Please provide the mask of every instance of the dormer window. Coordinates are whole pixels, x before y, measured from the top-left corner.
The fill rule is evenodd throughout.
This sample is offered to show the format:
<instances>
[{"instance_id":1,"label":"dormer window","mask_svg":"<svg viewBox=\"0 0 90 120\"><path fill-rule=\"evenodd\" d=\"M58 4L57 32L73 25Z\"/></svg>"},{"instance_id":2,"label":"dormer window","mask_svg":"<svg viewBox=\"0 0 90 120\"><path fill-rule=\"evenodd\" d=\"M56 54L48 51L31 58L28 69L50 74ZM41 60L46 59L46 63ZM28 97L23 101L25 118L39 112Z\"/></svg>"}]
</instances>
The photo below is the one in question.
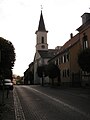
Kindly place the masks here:
<instances>
[{"instance_id":1,"label":"dormer window","mask_svg":"<svg viewBox=\"0 0 90 120\"><path fill-rule=\"evenodd\" d=\"M44 37L41 38L41 43L44 43Z\"/></svg>"},{"instance_id":2,"label":"dormer window","mask_svg":"<svg viewBox=\"0 0 90 120\"><path fill-rule=\"evenodd\" d=\"M82 43L83 41L83 49L89 48L88 47L88 39L86 34L84 32L83 36L84 34L83 38Z\"/></svg>"}]
</instances>

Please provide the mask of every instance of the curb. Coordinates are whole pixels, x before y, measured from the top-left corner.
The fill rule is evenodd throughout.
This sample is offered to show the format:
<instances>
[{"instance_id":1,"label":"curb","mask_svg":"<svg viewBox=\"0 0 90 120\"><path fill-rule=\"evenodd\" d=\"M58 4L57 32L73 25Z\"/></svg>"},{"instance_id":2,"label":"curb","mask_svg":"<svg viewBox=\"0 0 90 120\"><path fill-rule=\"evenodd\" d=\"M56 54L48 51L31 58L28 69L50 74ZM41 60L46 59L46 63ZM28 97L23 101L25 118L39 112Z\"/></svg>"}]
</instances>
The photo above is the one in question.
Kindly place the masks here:
<instances>
[{"instance_id":1,"label":"curb","mask_svg":"<svg viewBox=\"0 0 90 120\"><path fill-rule=\"evenodd\" d=\"M24 112L23 111L19 98L15 89L15 87L13 91L14 104L15 114L16 120L25 120Z\"/></svg>"}]
</instances>

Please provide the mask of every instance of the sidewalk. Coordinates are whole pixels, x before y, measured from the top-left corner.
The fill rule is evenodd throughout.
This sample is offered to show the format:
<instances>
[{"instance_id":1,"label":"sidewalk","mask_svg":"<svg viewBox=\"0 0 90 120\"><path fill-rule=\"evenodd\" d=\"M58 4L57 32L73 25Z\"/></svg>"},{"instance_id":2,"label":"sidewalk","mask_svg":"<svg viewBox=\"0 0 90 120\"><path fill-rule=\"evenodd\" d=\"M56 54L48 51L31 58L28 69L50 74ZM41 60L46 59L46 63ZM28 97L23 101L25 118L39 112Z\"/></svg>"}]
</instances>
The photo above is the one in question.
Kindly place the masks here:
<instances>
[{"instance_id":1,"label":"sidewalk","mask_svg":"<svg viewBox=\"0 0 90 120\"><path fill-rule=\"evenodd\" d=\"M14 107L13 92L14 91L10 91L8 98L6 98L6 91L4 97L4 101L5 105L2 106L1 104L2 102L2 92L0 89L0 120L15 120L15 116Z\"/></svg>"},{"instance_id":2,"label":"sidewalk","mask_svg":"<svg viewBox=\"0 0 90 120\"><path fill-rule=\"evenodd\" d=\"M67 91L73 94L81 97L86 98L89 100L90 100L90 88L84 88L80 87L76 88L72 87L73 88L69 88L65 89L66 91L69 90Z\"/></svg>"}]
</instances>

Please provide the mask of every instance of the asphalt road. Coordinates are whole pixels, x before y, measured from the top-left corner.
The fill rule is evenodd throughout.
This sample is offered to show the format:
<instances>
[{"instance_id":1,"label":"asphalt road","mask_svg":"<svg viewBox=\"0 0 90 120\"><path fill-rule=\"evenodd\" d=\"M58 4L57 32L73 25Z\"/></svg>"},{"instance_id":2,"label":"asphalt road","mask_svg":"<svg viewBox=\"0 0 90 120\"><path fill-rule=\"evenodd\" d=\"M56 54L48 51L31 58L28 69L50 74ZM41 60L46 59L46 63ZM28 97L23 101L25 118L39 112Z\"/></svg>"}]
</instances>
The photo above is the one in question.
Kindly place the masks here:
<instances>
[{"instance_id":1,"label":"asphalt road","mask_svg":"<svg viewBox=\"0 0 90 120\"><path fill-rule=\"evenodd\" d=\"M87 93L83 94L83 92L79 90L65 89L57 89L48 87L34 86L27 86L21 85L19 86L15 86L14 95L15 112L17 116L17 120L20 116L22 118L19 120L90 120L90 98Z\"/></svg>"}]
</instances>

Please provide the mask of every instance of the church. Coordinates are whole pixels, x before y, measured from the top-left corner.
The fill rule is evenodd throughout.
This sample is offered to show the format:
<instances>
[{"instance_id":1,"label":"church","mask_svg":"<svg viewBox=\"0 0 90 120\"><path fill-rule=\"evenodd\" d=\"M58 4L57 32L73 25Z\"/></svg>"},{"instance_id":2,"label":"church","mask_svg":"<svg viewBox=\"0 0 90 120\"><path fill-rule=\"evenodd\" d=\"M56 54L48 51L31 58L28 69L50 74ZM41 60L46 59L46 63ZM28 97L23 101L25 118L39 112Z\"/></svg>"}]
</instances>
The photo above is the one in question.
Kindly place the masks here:
<instances>
[{"instance_id":1,"label":"church","mask_svg":"<svg viewBox=\"0 0 90 120\"><path fill-rule=\"evenodd\" d=\"M39 29L35 32L36 36L36 52L34 58L34 63L33 61L34 65L34 84L40 84L40 80L41 81L37 74L37 70L38 66L45 65L49 64L48 63L48 60L52 58L52 57L58 53L58 49L48 49L47 36L48 31L46 29L43 16L42 9L41 11L39 23L38 28ZM47 83L50 81L48 80L50 79L46 78L43 80L46 81Z\"/></svg>"}]
</instances>

